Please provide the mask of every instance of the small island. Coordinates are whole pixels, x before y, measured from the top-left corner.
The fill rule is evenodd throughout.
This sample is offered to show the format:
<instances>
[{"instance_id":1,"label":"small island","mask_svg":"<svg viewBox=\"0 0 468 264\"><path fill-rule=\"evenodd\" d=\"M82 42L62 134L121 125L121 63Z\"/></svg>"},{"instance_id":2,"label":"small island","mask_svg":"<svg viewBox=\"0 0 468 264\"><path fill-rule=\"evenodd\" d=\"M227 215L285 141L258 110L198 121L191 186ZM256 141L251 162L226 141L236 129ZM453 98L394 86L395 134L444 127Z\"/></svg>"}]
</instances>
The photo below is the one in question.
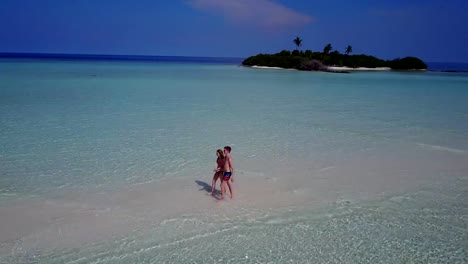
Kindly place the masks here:
<instances>
[{"instance_id":1,"label":"small island","mask_svg":"<svg viewBox=\"0 0 468 264\"><path fill-rule=\"evenodd\" d=\"M352 52L352 46L348 45L345 49L343 54L336 50L332 51L333 49L331 44L327 44L324 48L322 52L314 52L308 49L304 51L298 50L302 45L302 39L296 37L293 41L297 47L294 51L284 50L275 54L259 54L248 58L243 61L241 65L260 68L294 69L306 71L320 71L346 73L357 70L375 71L376 70L426 70L427 66L423 61L415 57L398 58L393 60L383 60L376 57L362 54L358 55L350 55Z\"/></svg>"}]
</instances>

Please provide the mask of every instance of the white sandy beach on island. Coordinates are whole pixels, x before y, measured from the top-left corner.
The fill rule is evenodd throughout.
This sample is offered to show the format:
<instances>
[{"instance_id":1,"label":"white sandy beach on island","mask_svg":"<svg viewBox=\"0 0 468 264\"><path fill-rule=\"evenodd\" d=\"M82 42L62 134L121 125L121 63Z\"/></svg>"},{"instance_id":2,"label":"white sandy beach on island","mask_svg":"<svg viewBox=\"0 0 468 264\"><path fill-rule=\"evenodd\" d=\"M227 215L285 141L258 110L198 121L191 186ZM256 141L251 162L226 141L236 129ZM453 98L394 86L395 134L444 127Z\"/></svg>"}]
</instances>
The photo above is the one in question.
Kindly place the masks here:
<instances>
[{"instance_id":1,"label":"white sandy beach on island","mask_svg":"<svg viewBox=\"0 0 468 264\"><path fill-rule=\"evenodd\" d=\"M284 70L297 70L295 69L291 69L279 67L274 67L264 66L260 66L254 65L252 66L251 67L251 68L262 69L269 69Z\"/></svg>"},{"instance_id":2,"label":"white sandy beach on island","mask_svg":"<svg viewBox=\"0 0 468 264\"><path fill-rule=\"evenodd\" d=\"M392 69L389 67L379 67L373 68L363 67L359 67L355 68L349 67L343 66L345 67L331 66L330 66L329 65L328 70L337 71L389 71Z\"/></svg>"},{"instance_id":3,"label":"white sandy beach on island","mask_svg":"<svg viewBox=\"0 0 468 264\"><path fill-rule=\"evenodd\" d=\"M354 68L350 67L343 66L345 67L333 66L328 66L327 69L333 71L389 71L392 69L389 67L378 67L374 68L362 67L358 67ZM249 67L259 69L267 69L286 70L297 70L295 69L291 69L279 67L275 67L263 66L254 65Z\"/></svg>"}]
</instances>

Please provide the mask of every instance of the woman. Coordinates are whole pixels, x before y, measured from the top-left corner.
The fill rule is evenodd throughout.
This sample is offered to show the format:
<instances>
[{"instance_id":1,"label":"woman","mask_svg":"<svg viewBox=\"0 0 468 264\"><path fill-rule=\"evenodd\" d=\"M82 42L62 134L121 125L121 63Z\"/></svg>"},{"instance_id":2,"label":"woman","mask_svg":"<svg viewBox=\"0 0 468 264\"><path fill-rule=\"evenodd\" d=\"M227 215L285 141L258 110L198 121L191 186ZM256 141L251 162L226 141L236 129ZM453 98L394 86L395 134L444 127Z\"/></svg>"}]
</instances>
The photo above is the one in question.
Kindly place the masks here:
<instances>
[{"instance_id":1,"label":"woman","mask_svg":"<svg viewBox=\"0 0 468 264\"><path fill-rule=\"evenodd\" d=\"M225 157L223 151L220 149L218 149L216 153L218 158L217 159L217 168L215 169L214 170L215 173L213 177L212 184L212 188L211 192L212 196L214 194L216 182L218 179L219 178L221 182L223 175L223 169L225 161Z\"/></svg>"}]
</instances>

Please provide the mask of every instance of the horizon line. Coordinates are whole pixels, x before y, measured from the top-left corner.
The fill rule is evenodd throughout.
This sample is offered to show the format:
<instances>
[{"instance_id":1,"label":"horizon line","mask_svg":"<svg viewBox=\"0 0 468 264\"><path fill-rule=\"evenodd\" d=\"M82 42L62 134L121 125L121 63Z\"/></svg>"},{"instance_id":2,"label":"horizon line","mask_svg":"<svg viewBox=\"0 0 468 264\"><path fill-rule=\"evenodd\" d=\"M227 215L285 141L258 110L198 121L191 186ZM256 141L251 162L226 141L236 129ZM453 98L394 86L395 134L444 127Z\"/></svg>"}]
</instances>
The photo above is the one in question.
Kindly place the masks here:
<instances>
[{"instance_id":1,"label":"horizon line","mask_svg":"<svg viewBox=\"0 0 468 264\"><path fill-rule=\"evenodd\" d=\"M69 56L67 57L74 56L85 56L108 57L149 57L147 58L156 57L171 57L192 58L211 58L215 59L219 58L224 59L245 59L245 57L215 56L200 56L178 55L149 55L127 54L107 54L85 53L59 53L37 52L0 52L0 57L6 57L6 56L10 57L15 56L27 58L32 55L47 56Z\"/></svg>"},{"instance_id":2,"label":"horizon line","mask_svg":"<svg viewBox=\"0 0 468 264\"><path fill-rule=\"evenodd\" d=\"M248 57L237 57L223 56L219 57L215 56L200 56L178 55L148 55L126 54L110 54L76 53L58 53L36 52L0 52L0 58L29 58L33 59L38 58L48 58L52 59L54 58L61 59L59 58L82 59L100 59L98 58L107 59L123 59L128 58L139 59L137 58L143 59L148 58L146 59L169 58L189 58L212 59L222 59L243 60ZM441 63L464 64L468 64L468 62L440 61L427 61L427 63Z\"/></svg>"}]
</instances>

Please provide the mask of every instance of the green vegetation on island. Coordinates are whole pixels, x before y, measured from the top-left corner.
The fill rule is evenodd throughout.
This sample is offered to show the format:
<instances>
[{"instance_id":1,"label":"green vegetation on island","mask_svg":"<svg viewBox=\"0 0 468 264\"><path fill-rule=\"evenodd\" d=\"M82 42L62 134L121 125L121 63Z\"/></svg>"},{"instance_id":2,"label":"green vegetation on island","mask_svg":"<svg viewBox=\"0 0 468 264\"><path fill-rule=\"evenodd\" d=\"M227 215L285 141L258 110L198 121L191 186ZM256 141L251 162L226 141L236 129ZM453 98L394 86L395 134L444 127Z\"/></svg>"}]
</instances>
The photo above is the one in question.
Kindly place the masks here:
<instances>
[{"instance_id":1,"label":"green vegetation on island","mask_svg":"<svg viewBox=\"0 0 468 264\"><path fill-rule=\"evenodd\" d=\"M383 60L376 57L362 54L358 55L350 55L353 51L352 46L348 45L344 50L344 55L337 50L333 50L332 44L327 44L324 48L322 52L314 52L310 50L303 51L298 49L293 50L294 51L284 50L275 54L259 54L245 59L242 64L246 66L258 66L277 67L302 70L311 70L328 71L328 66L332 66L356 68L360 67L371 68L387 67L396 70L420 70L427 69L427 65L420 59L413 57L398 58L393 60ZM292 41L298 48L302 47L302 40L298 37Z\"/></svg>"}]
</instances>

